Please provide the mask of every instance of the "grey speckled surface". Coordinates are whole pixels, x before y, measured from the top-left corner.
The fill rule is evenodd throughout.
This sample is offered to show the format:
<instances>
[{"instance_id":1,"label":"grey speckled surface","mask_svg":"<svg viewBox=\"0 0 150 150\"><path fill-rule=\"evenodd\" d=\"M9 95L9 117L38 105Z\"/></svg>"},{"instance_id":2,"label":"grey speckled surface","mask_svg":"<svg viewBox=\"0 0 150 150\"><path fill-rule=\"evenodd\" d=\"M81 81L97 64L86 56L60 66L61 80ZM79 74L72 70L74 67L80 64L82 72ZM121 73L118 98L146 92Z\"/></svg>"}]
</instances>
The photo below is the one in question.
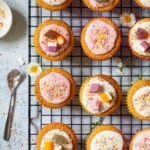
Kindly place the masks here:
<instances>
[{"instance_id":1,"label":"grey speckled surface","mask_svg":"<svg viewBox=\"0 0 150 150\"><path fill-rule=\"evenodd\" d=\"M8 35L4 38L0 40L0 94L0 130L1 128L0 137L0 150L27 150L28 142L28 101L27 76L21 85L19 87L17 93L16 106L14 119L11 138L9 142L5 142L3 139L3 135L4 127L8 110L9 102L9 93L6 80L7 74L11 69L16 68L20 69L23 73L26 72L26 65L20 67L18 62L18 58L21 57L27 62L28 56L27 58L28 52L28 31L27 27L28 23L27 21L28 11L28 0L5 0L11 7L13 12L14 20L12 28Z\"/></svg>"}]
</instances>

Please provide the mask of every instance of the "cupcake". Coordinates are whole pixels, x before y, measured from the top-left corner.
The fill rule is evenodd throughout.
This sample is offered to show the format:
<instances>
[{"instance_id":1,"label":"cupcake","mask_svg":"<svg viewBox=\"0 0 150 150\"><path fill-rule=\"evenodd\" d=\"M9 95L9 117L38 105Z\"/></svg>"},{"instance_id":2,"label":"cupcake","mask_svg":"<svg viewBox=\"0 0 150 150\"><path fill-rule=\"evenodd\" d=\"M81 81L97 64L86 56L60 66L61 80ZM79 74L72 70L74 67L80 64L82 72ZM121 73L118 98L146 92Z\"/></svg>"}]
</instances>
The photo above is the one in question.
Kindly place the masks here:
<instances>
[{"instance_id":1,"label":"cupcake","mask_svg":"<svg viewBox=\"0 0 150 150\"><path fill-rule=\"evenodd\" d=\"M116 128L116 127L109 125L101 125L97 127L96 127L89 136L86 143L86 150L126 150L125 143L125 139L121 131Z\"/></svg>"},{"instance_id":2,"label":"cupcake","mask_svg":"<svg viewBox=\"0 0 150 150\"><path fill-rule=\"evenodd\" d=\"M119 49L121 42L121 35L120 31L116 25L115 23L114 23L110 20L106 18L94 18L86 24L82 31L81 36L81 43L83 50L88 57L95 60L105 60L111 58Z\"/></svg>"},{"instance_id":3,"label":"cupcake","mask_svg":"<svg viewBox=\"0 0 150 150\"><path fill-rule=\"evenodd\" d=\"M48 20L39 25L35 32L34 37L34 45L36 50L39 55L47 59L52 61L56 61L64 59L72 50L74 45L74 38L73 33L70 27L64 21L58 20Z\"/></svg>"},{"instance_id":4,"label":"cupcake","mask_svg":"<svg viewBox=\"0 0 150 150\"><path fill-rule=\"evenodd\" d=\"M69 6L71 4L72 0L36 0L37 4L41 7L48 10L53 11L62 10Z\"/></svg>"},{"instance_id":5,"label":"cupcake","mask_svg":"<svg viewBox=\"0 0 150 150\"><path fill-rule=\"evenodd\" d=\"M141 7L146 9L150 9L150 0L135 0L136 3Z\"/></svg>"},{"instance_id":6,"label":"cupcake","mask_svg":"<svg viewBox=\"0 0 150 150\"><path fill-rule=\"evenodd\" d=\"M120 88L115 80L109 76L105 75L97 75L90 77L84 81L84 82L81 87L80 92L80 100L81 104L83 107L89 114L97 116L104 116L112 114L119 106L121 102L122 93Z\"/></svg>"},{"instance_id":7,"label":"cupcake","mask_svg":"<svg viewBox=\"0 0 150 150\"><path fill-rule=\"evenodd\" d=\"M71 128L64 124L60 123L53 123L48 125L47 125L43 128L42 128L37 137L37 150L76 150L77 146L77 139L74 132Z\"/></svg>"},{"instance_id":8,"label":"cupcake","mask_svg":"<svg viewBox=\"0 0 150 150\"><path fill-rule=\"evenodd\" d=\"M59 108L67 104L71 101L74 96L75 92L75 82L72 76L66 71L60 68L52 68L44 71L38 76L35 82L35 95L37 98L40 104L44 105L45 107L54 108Z\"/></svg>"},{"instance_id":9,"label":"cupcake","mask_svg":"<svg viewBox=\"0 0 150 150\"><path fill-rule=\"evenodd\" d=\"M150 80L140 80L138 81L132 85L128 92L127 99L127 105L129 110L133 116L141 120L150 120Z\"/></svg>"},{"instance_id":10,"label":"cupcake","mask_svg":"<svg viewBox=\"0 0 150 150\"><path fill-rule=\"evenodd\" d=\"M150 150L150 128L147 128L141 131L138 131L133 137L131 143L130 141L130 146L129 150Z\"/></svg>"},{"instance_id":11,"label":"cupcake","mask_svg":"<svg viewBox=\"0 0 150 150\"><path fill-rule=\"evenodd\" d=\"M150 18L140 19L130 30L129 33L129 38L128 40L129 46L133 54L138 57L142 59L150 60L150 33L149 35L150 31Z\"/></svg>"},{"instance_id":12,"label":"cupcake","mask_svg":"<svg viewBox=\"0 0 150 150\"><path fill-rule=\"evenodd\" d=\"M116 5L121 1L119 0L83 0L86 6L90 9L94 11L104 12L107 11L111 11L115 6L116 8Z\"/></svg>"}]
</instances>

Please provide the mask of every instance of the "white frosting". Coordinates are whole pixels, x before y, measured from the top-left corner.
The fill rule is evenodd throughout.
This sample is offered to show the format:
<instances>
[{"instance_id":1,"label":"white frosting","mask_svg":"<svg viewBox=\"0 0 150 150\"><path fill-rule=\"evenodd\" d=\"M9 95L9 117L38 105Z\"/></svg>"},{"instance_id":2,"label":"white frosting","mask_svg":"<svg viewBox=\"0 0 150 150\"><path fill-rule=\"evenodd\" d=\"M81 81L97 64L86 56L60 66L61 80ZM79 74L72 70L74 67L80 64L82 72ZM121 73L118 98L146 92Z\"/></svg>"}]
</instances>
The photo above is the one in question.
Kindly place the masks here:
<instances>
[{"instance_id":1,"label":"white frosting","mask_svg":"<svg viewBox=\"0 0 150 150\"><path fill-rule=\"evenodd\" d=\"M123 144L124 144L122 136L118 133L113 131L105 130L107 131L103 131L97 134L93 139L91 143L90 148L92 150L114 150L112 149L117 150L123 150Z\"/></svg>"},{"instance_id":2,"label":"white frosting","mask_svg":"<svg viewBox=\"0 0 150 150\"><path fill-rule=\"evenodd\" d=\"M41 149L39 150L45 150L44 147L46 141L50 141L50 139L54 136L52 135L57 134L65 137L68 142L68 144L64 144L62 145L64 149L65 150L73 150L73 145L72 140L68 134L64 131L63 130L55 129L56 130L51 130L44 135L41 141ZM55 150L55 148L53 149Z\"/></svg>"},{"instance_id":3,"label":"white frosting","mask_svg":"<svg viewBox=\"0 0 150 150\"><path fill-rule=\"evenodd\" d=\"M133 96L133 105L136 111L141 115L145 117L150 117L150 86L147 86L143 87L137 90Z\"/></svg>"},{"instance_id":4,"label":"white frosting","mask_svg":"<svg viewBox=\"0 0 150 150\"><path fill-rule=\"evenodd\" d=\"M150 7L150 0L140 0L143 5L147 7Z\"/></svg>"},{"instance_id":5,"label":"white frosting","mask_svg":"<svg viewBox=\"0 0 150 150\"><path fill-rule=\"evenodd\" d=\"M106 7L110 5L114 0L110 0L106 2L99 3L95 0L89 0L89 1L92 6L97 8L98 7Z\"/></svg>"},{"instance_id":6,"label":"white frosting","mask_svg":"<svg viewBox=\"0 0 150 150\"><path fill-rule=\"evenodd\" d=\"M132 149L133 150L150 150L150 130L142 132L138 135L137 135L133 142Z\"/></svg>"},{"instance_id":7,"label":"white frosting","mask_svg":"<svg viewBox=\"0 0 150 150\"><path fill-rule=\"evenodd\" d=\"M98 77L94 77L96 78L91 78L84 86L82 97L82 103L89 112L97 114L97 113L99 114L104 112L111 108L114 104L117 96L116 95L116 91L114 87L108 82L102 78ZM103 92L107 92L106 91L110 93L111 94L113 98L111 102L109 103L102 103L102 106L100 110L98 111L93 109L93 108L90 103L91 100L96 99L100 100L100 94L98 93L92 93L88 92L90 91L90 88L91 84L101 84L99 85L103 87Z\"/></svg>"},{"instance_id":8,"label":"white frosting","mask_svg":"<svg viewBox=\"0 0 150 150\"><path fill-rule=\"evenodd\" d=\"M146 56L150 56L150 53L148 52L144 52L144 48L141 46L141 42L144 41L148 42L149 44L150 42L150 36L146 39L142 40L138 40L136 37L136 32L138 28L142 28L148 32L149 34L150 32L150 21L148 22L149 21L145 22L145 21L143 22L138 22L131 30L129 37L130 44L135 52L139 53L138 54Z\"/></svg>"},{"instance_id":9,"label":"white frosting","mask_svg":"<svg viewBox=\"0 0 150 150\"><path fill-rule=\"evenodd\" d=\"M65 0L42 0L45 2L50 5L57 5L55 6L59 5L63 4L63 3L67 1Z\"/></svg>"}]
</instances>

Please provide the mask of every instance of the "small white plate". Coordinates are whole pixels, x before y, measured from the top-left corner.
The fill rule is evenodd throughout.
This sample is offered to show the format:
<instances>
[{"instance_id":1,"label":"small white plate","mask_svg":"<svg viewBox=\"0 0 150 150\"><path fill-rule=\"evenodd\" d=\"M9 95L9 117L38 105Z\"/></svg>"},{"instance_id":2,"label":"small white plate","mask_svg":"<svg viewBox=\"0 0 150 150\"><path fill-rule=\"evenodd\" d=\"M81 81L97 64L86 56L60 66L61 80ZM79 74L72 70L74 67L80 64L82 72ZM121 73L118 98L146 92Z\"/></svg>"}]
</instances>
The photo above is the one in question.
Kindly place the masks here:
<instances>
[{"instance_id":1,"label":"small white plate","mask_svg":"<svg viewBox=\"0 0 150 150\"><path fill-rule=\"evenodd\" d=\"M0 38L4 37L9 31L11 28L13 20L13 17L12 12L9 6L2 0L0 0ZM3 16L1 15L3 12L4 15Z\"/></svg>"}]
</instances>

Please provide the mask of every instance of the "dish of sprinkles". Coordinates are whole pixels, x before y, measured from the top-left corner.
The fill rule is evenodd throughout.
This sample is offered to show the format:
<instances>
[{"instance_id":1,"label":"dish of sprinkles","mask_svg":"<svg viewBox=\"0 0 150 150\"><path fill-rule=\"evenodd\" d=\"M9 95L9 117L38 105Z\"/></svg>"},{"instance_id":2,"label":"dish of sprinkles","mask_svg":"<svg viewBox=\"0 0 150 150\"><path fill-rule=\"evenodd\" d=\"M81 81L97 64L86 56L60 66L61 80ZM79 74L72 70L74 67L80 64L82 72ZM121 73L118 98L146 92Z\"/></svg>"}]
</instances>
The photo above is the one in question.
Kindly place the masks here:
<instances>
[{"instance_id":1,"label":"dish of sprinkles","mask_svg":"<svg viewBox=\"0 0 150 150\"><path fill-rule=\"evenodd\" d=\"M5 16L5 12L3 8L0 8L0 31L3 27L4 25L4 21L6 14Z\"/></svg>"}]
</instances>

